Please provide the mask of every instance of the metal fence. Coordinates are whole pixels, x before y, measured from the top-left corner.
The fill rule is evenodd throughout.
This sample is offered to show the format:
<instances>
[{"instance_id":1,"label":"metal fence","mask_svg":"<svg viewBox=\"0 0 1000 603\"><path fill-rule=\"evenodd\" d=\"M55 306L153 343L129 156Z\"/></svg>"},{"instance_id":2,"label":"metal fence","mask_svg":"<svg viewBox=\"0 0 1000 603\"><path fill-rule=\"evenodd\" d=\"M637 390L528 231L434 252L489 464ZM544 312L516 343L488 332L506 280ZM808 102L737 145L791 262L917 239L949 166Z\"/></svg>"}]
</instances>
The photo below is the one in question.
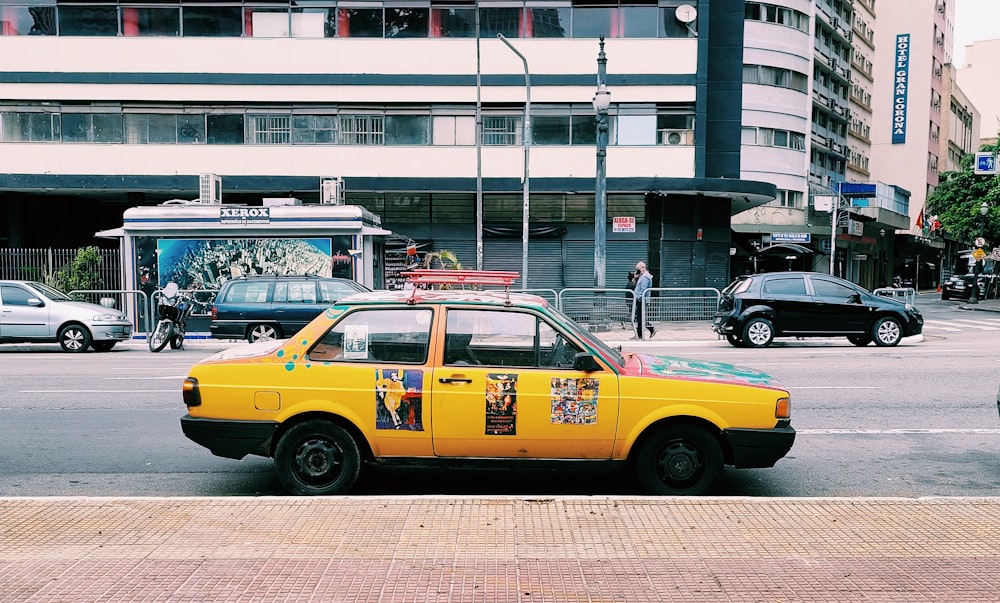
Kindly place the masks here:
<instances>
[{"instance_id":1,"label":"metal fence","mask_svg":"<svg viewBox=\"0 0 1000 603\"><path fill-rule=\"evenodd\" d=\"M645 294L645 313L647 322L672 322L712 320L718 308L721 295L720 290L713 288L651 288Z\"/></svg>"},{"instance_id":2,"label":"metal fence","mask_svg":"<svg viewBox=\"0 0 1000 603\"><path fill-rule=\"evenodd\" d=\"M81 249L29 248L0 248L0 279L37 281L49 284L57 283L58 272L68 270ZM101 260L98 270L103 288L117 290L122 289L120 251L101 249L99 252Z\"/></svg>"},{"instance_id":3,"label":"metal fence","mask_svg":"<svg viewBox=\"0 0 1000 603\"><path fill-rule=\"evenodd\" d=\"M873 291L873 295L892 298L905 303L914 304L916 291L912 288L878 288Z\"/></svg>"}]
</instances>

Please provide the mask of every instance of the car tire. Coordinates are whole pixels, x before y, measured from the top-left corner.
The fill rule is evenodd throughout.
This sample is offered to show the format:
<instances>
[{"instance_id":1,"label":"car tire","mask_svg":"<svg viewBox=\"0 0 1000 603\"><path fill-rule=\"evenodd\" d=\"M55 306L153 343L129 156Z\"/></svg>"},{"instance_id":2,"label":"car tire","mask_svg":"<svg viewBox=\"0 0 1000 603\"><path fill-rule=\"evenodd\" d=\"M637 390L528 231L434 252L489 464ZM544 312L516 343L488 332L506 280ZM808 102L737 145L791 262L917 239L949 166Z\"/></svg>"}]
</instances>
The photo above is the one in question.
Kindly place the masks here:
<instances>
[{"instance_id":1,"label":"car tire","mask_svg":"<svg viewBox=\"0 0 1000 603\"><path fill-rule=\"evenodd\" d=\"M97 341L91 343L91 347L98 352L107 352L113 349L113 348L117 342L115 341Z\"/></svg>"},{"instance_id":2,"label":"car tire","mask_svg":"<svg viewBox=\"0 0 1000 603\"><path fill-rule=\"evenodd\" d=\"M70 324L61 328L58 334L58 341L63 351L74 353L84 353L91 344L92 340L91 334L87 328L79 324Z\"/></svg>"},{"instance_id":3,"label":"car tire","mask_svg":"<svg viewBox=\"0 0 1000 603\"><path fill-rule=\"evenodd\" d=\"M896 318L890 317L882 317L875 321L872 327L871 336L877 346L887 347L888 346L896 346L902 338L902 327L900 322Z\"/></svg>"},{"instance_id":4,"label":"car tire","mask_svg":"<svg viewBox=\"0 0 1000 603\"><path fill-rule=\"evenodd\" d=\"M951 298L950 297L949 293L946 291L942 291L942 293L941 297L942 301L947 301Z\"/></svg>"},{"instance_id":5,"label":"car tire","mask_svg":"<svg viewBox=\"0 0 1000 603\"><path fill-rule=\"evenodd\" d=\"M173 323L169 320L162 320L157 323L149 337L148 344L150 351L155 353L164 349L164 348L172 338L173 334Z\"/></svg>"},{"instance_id":6,"label":"car tire","mask_svg":"<svg viewBox=\"0 0 1000 603\"><path fill-rule=\"evenodd\" d=\"M864 335L848 335L847 338L849 342L856 346L863 347L868 345L872 340L870 336Z\"/></svg>"},{"instance_id":7,"label":"car tire","mask_svg":"<svg viewBox=\"0 0 1000 603\"><path fill-rule=\"evenodd\" d=\"M356 484L360 471L360 453L356 441L344 428L327 420L311 420L293 426L279 439L274 456L277 477L287 491L295 495L330 495L347 493Z\"/></svg>"},{"instance_id":8,"label":"car tire","mask_svg":"<svg viewBox=\"0 0 1000 603\"><path fill-rule=\"evenodd\" d=\"M259 341L265 341L282 338L280 328L274 325L266 324L253 324L248 328L247 339L248 343L255 343Z\"/></svg>"},{"instance_id":9,"label":"car tire","mask_svg":"<svg viewBox=\"0 0 1000 603\"><path fill-rule=\"evenodd\" d=\"M680 495L701 496L711 494L717 486L723 472L723 453L718 440L704 429L693 425L677 425L660 429L643 442L635 458L635 475L641 487L647 492L654 495Z\"/></svg>"},{"instance_id":10,"label":"car tire","mask_svg":"<svg viewBox=\"0 0 1000 603\"><path fill-rule=\"evenodd\" d=\"M726 334L725 336L728 342L734 347L745 347L744 343L737 335L733 334Z\"/></svg>"},{"instance_id":11,"label":"car tire","mask_svg":"<svg viewBox=\"0 0 1000 603\"><path fill-rule=\"evenodd\" d=\"M747 321L743 329L741 339L745 346L758 348L768 346L773 341L774 335L774 331L773 324L768 319L761 317L754 317Z\"/></svg>"}]
</instances>

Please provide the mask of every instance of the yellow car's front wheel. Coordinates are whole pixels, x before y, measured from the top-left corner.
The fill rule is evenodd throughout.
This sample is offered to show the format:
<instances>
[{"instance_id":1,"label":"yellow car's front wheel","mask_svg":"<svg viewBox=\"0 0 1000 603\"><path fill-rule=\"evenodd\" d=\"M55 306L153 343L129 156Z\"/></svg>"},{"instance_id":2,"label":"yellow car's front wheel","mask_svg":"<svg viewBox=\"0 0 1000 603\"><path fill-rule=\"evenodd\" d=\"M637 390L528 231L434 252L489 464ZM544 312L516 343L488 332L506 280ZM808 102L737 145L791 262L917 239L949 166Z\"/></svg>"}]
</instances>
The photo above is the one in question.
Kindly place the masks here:
<instances>
[{"instance_id":1,"label":"yellow car's front wheel","mask_svg":"<svg viewBox=\"0 0 1000 603\"><path fill-rule=\"evenodd\" d=\"M290 493L298 495L329 495L346 493L355 485L360 471L360 454L356 441L345 429L329 421L321 420L310 420L294 426L281 436L276 448L274 456L277 475L281 483Z\"/></svg>"},{"instance_id":2,"label":"yellow car's front wheel","mask_svg":"<svg viewBox=\"0 0 1000 603\"><path fill-rule=\"evenodd\" d=\"M723 454L718 440L704 429L693 425L675 425L660 429L642 443L635 459L635 470L637 479L645 491L657 495L706 495L713 492L722 474L723 468Z\"/></svg>"}]
</instances>

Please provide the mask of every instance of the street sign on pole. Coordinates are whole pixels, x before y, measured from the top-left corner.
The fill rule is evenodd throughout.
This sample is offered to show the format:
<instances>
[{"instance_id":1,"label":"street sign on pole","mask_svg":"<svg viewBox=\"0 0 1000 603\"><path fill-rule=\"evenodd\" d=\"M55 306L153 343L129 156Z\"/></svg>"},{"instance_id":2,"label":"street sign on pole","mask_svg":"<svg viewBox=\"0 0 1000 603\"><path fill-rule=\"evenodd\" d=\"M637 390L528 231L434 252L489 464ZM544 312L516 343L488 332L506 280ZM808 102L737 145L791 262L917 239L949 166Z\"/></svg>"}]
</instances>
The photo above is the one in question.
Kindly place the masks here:
<instances>
[{"instance_id":1,"label":"street sign on pole","mask_svg":"<svg viewBox=\"0 0 1000 603\"><path fill-rule=\"evenodd\" d=\"M975 154L974 174L979 175L994 175L998 173L997 157L993 153L985 152Z\"/></svg>"}]
</instances>

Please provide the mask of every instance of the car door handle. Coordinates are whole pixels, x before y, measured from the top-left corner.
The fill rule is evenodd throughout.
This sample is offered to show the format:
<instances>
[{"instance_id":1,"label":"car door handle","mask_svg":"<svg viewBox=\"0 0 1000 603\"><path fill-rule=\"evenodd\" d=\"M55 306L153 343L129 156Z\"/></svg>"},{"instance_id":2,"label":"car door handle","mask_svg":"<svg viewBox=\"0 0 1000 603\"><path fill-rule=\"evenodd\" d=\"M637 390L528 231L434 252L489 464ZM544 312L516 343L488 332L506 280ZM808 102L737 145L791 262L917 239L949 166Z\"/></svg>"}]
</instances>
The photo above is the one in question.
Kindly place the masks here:
<instances>
[{"instance_id":1,"label":"car door handle","mask_svg":"<svg viewBox=\"0 0 1000 603\"><path fill-rule=\"evenodd\" d=\"M472 379L463 377L461 378L451 377L453 378L440 378L439 382L444 384L453 383L471 383Z\"/></svg>"}]
</instances>

